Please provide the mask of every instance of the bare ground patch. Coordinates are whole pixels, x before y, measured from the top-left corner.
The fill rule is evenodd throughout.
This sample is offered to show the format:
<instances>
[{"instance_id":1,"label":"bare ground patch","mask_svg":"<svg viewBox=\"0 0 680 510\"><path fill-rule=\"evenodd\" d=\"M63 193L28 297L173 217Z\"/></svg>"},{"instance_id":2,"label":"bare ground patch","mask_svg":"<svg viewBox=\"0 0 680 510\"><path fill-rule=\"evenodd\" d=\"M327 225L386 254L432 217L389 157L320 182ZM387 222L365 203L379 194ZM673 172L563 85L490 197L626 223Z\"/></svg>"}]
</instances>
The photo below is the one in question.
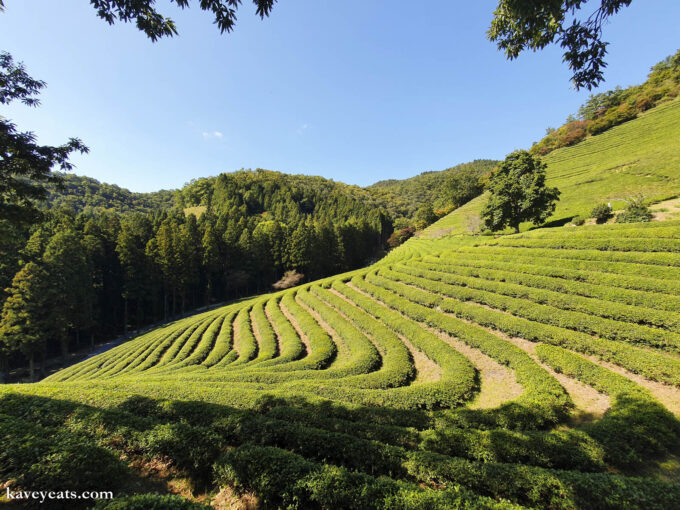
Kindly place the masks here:
<instances>
[{"instance_id":1,"label":"bare ground patch","mask_svg":"<svg viewBox=\"0 0 680 510\"><path fill-rule=\"evenodd\" d=\"M667 384L661 382L653 381L610 362L602 360L596 356L588 355L573 351L577 354L602 367L624 376L646 389L661 403L670 411L677 416L680 416L680 388ZM535 344L527 340L508 336L499 331L487 328L495 334L512 342L519 347L525 350L530 349L535 350ZM501 310L497 310L484 305L477 305L492 310L508 314ZM578 407L577 397L572 395L573 400ZM581 385L584 385L578 381L571 380ZM569 387L564 386L569 392ZM561 378L555 377L562 382ZM655 350L649 349L655 352L660 352Z\"/></svg>"},{"instance_id":2,"label":"bare ground patch","mask_svg":"<svg viewBox=\"0 0 680 510\"><path fill-rule=\"evenodd\" d=\"M241 351L240 347L242 331L241 330L241 325L238 319L238 314L234 316L232 327L232 350L236 351L240 357Z\"/></svg>"},{"instance_id":3,"label":"bare ground patch","mask_svg":"<svg viewBox=\"0 0 680 510\"><path fill-rule=\"evenodd\" d=\"M479 350L469 346L463 342L448 335L437 329L419 323L422 328L436 335L464 355L480 373L481 383L481 390L470 406L480 409L496 407L506 401L515 399L524 391L517 381L512 371L497 362ZM347 285L383 306L389 308L386 304L358 288L349 282ZM406 319L410 319L402 314Z\"/></svg>"},{"instance_id":4,"label":"bare ground patch","mask_svg":"<svg viewBox=\"0 0 680 510\"><path fill-rule=\"evenodd\" d=\"M602 367L624 376L647 390L661 403L670 411L677 416L680 416L680 388L663 383L650 380L640 375L636 374L610 362L604 361L594 356L577 353L585 358Z\"/></svg>"},{"instance_id":5,"label":"bare ground patch","mask_svg":"<svg viewBox=\"0 0 680 510\"><path fill-rule=\"evenodd\" d=\"M663 221L673 219L680 219L680 198L676 198L668 200L650 206L650 210L653 212L653 221Z\"/></svg>"},{"instance_id":6,"label":"bare ground patch","mask_svg":"<svg viewBox=\"0 0 680 510\"><path fill-rule=\"evenodd\" d=\"M535 352L538 344L522 338L510 336L498 330L473 323L478 326L525 351L533 360L560 383L570 396L576 408L573 414L574 421L581 423L601 418L610 407L610 400L608 396L599 392L594 388L568 376L556 372L549 366L541 362ZM452 314L445 313L465 322L471 323ZM478 305L490 309L486 305Z\"/></svg>"},{"instance_id":7,"label":"bare ground patch","mask_svg":"<svg viewBox=\"0 0 680 510\"><path fill-rule=\"evenodd\" d=\"M254 316L253 309L249 310L250 325L251 323L251 330L256 343L258 352L260 352L262 344L261 336L258 327L256 320Z\"/></svg>"}]
</instances>

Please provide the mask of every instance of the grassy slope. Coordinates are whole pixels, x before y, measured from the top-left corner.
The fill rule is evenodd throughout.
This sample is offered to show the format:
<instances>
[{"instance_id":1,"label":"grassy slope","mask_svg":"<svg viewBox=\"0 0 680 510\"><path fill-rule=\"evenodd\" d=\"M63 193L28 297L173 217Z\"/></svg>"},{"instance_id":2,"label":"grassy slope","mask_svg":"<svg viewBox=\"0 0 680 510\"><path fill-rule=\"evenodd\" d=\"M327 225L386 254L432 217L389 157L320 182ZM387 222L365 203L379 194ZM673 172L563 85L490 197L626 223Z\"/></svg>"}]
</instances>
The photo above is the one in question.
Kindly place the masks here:
<instances>
[{"instance_id":1,"label":"grassy slope","mask_svg":"<svg viewBox=\"0 0 680 510\"><path fill-rule=\"evenodd\" d=\"M614 128L602 134L589 138L575 146L556 150L544 158L548 166L548 184L557 187L562 193L560 201L551 221L567 220L576 215L588 217L593 206L598 203L611 201L614 209L622 209L625 203L621 200L639 192L650 200L657 201L679 195L680 189L680 99L648 111L639 118ZM478 214L486 200L485 196L481 196L432 225L424 233L425 238L466 232L466 216Z\"/></svg>"}]
</instances>

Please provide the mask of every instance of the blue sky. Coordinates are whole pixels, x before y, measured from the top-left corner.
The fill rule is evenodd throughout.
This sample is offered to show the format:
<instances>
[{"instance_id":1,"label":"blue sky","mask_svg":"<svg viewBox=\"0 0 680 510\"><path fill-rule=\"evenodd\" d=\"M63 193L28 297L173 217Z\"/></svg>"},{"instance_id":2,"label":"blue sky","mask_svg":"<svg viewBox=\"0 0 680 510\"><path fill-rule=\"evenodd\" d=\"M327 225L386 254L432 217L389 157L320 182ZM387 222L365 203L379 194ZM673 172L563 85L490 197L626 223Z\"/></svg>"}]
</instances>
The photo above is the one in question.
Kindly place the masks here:
<instances>
[{"instance_id":1,"label":"blue sky","mask_svg":"<svg viewBox=\"0 0 680 510\"><path fill-rule=\"evenodd\" d=\"M24 130L34 130L41 143L57 144L78 135L91 149L90 155L75 157L76 172L138 191L177 188L192 179L244 168L262 168L316 175L363 186L387 178L404 178L479 158L500 158L541 138L547 126L557 126L587 98L588 92L576 92L569 83L569 73L556 47L509 62L485 37L496 1L404 0L279 0L270 19L259 20L249 0L244 1L234 33L221 35L208 14L195 7L182 12L164 0L156 5L176 21L180 36L153 43L131 24L106 25L86 0L6 0L6 11L0 14L0 47L25 63L31 75L47 82L39 109L13 105L0 111ZM651 65L678 50L677 21L680 17L680 3L676 0L636 0L605 27L605 40L611 41L604 89L642 83Z\"/></svg>"}]
</instances>

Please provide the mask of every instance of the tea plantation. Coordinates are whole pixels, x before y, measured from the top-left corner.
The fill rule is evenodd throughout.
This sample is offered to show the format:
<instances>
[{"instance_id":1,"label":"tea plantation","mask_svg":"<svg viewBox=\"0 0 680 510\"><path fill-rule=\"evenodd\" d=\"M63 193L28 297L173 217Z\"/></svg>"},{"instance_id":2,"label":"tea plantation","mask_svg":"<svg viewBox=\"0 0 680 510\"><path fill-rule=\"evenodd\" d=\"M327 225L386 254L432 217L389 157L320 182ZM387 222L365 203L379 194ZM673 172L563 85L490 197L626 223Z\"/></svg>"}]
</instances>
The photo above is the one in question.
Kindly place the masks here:
<instances>
[{"instance_id":1,"label":"tea plantation","mask_svg":"<svg viewBox=\"0 0 680 510\"><path fill-rule=\"evenodd\" d=\"M677 508L680 504L680 484L672 467L680 440L680 344L680 221L546 229L497 238L429 240L428 255L401 250L402 255L365 269L201 314L162 327L32 385L2 386L0 474L14 487L109 489L117 493L152 492L138 467L162 462L166 478L184 479L184 496L229 493L232 498L252 497L262 506L300 508Z\"/></svg>"},{"instance_id":2,"label":"tea plantation","mask_svg":"<svg viewBox=\"0 0 680 510\"><path fill-rule=\"evenodd\" d=\"M234 304L168 324L34 384L0 386L0 482L13 490L112 490L117 498L97 503L99 508L197 508L212 503L218 508L489 509L680 509L680 221L553 227L496 237L461 235L466 214L480 209L481 199L464 206L367 268ZM592 205L638 191L656 200L672 197L680 188L679 164L680 102L675 101L573 147L555 151L548 156L548 179L564 192L555 220L586 213Z\"/></svg>"}]
</instances>

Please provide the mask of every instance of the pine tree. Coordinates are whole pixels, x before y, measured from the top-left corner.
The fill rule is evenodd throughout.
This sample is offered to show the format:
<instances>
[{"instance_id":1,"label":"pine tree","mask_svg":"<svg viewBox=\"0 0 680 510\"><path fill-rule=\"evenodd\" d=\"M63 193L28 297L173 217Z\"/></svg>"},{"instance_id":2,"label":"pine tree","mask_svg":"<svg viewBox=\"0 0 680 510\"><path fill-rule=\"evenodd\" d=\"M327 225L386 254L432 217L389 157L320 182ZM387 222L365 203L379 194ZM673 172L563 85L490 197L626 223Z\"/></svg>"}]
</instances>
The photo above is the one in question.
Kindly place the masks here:
<instances>
[{"instance_id":1,"label":"pine tree","mask_svg":"<svg viewBox=\"0 0 680 510\"><path fill-rule=\"evenodd\" d=\"M124 330L127 334L128 323L128 308L130 300L134 300L137 308L136 319L138 328L142 319L143 305L149 294L149 280L147 272L148 267L145 250L151 235L151 225L147 218L140 214L135 214L122 223L120 232L117 238L116 249L123 275L123 290L122 295L124 302Z\"/></svg>"},{"instance_id":2,"label":"pine tree","mask_svg":"<svg viewBox=\"0 0 680 510\"><path fill-rule=\"evenodd\" d=\"M50 301L47 273L37 264L29 261L16 275L9 290L9 297L4 303L0 325L0 342L8 352L19 351L25 355L29 362L30 381L34 381L35 365L35 353L44 351L47 339L50 333L50 325L48 308Z\"/></svg>"},{"instance_id":3,"label":"pine tree","mask_svg":"<svg viewBox=\"0 0 680 510\"><path fill-rule=\"evenodd\" d=\"M51 327L60 343L63 362L66 364L70 341L69 335L71 331L78 333L87 320L84 314L84 304L92 298L92 270L85 256L85 251L77 234L69 229L59 231L52 237L46 247L43 259L48 276L50 291L59 296L49 305Z\"/></svg>"},{"instance_id":4,"label":"pine tree","mask_svg":"<svg viewBox=\"0 0 680 510\"><path fill-rule=\"evenodd\" d=\"M211 221L207 219L202 240L202 264L206 275L205 282L205 293L206 305L210 304L218 279L220 271L221 262L219 240Z\"/></svg>"}]
</instances>

